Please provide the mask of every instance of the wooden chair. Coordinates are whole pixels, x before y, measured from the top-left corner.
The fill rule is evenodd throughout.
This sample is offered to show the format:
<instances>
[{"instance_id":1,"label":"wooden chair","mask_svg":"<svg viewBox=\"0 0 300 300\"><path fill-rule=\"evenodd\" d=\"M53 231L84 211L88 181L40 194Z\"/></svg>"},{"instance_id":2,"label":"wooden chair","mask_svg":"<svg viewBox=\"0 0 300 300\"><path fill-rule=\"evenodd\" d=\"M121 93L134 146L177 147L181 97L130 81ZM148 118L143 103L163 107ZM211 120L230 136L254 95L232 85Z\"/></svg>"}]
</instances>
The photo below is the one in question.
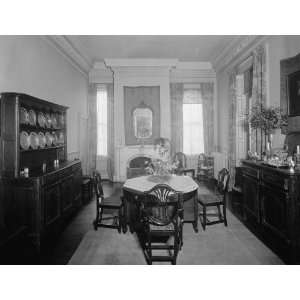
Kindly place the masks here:
<instances>
[{"instance_id":1,"label":"wooden chair","mask_svg":"<svg viewBox=\"0 0 300 300\"><path fill-rule=\"evenodd\" d=\"M214 194L209 194L199 195L198 202L202 207L202 213L200 213L200 221L204 230L207 225L211 225L219 223L224 223L225 226L227 226L226 207L226 195L228 191L228 187L230 175L227 169L223 168L218 174L218 180L216 188ZM216 207L219 213L214 213L208 214L207 211L207 207ZM209 216L213 216L219 218L215 221L211 221L206 218ZM221 205L223 208L223 215L221 212Z\"/></svg>"},{"instance_id":2,"label":"wooden chair","mask_svg":"<svg viewBox=\"0 0 300 300\"><path fill-rule=\"evenodd\" d=\"M191 178L195 178L195 171L194 169L190 169L186 168L187 162L186 155L182 152L176 152L173 158L173 162L178 162L178 166L176 170L175 169L175 174L180 175L187 175L193 177Z\"/></svg>"},{"instance_id":3,"label":"wooden chair","mask_svg":"<svg viewBox=\"0 0 300 300\"><path fill-rule=\"evenodd\" d=\"M167 185L160 184L153 187L150 191L145 193L140 207L142 229L144 237L142 244L146 258L148 264L152 264L153 261L165 261L173 263L171 264L176 264L177 255L182 246L183 214L182 194L175 191ZM153 255L153 251L160 251L159 255ZM161 251L166 251L167 255L162 255ZM173 243L170 243L171 236L173 239Z\"/></svg>"},{"instance_id":4,"label":"wooden chair","mask_svg":"<svg viewBox=\"0 0 300 300\"><path fill-rule=\"evenodd\" d=\"M198 158L197 175L197 180L201 182L202 181L206 181L206 182L214 177L213 175L214 169L213 161L213 157L207 156L203 153L201 153Z\"/></svg>"},{"instance_id":5,"label":"wooden chair","mask_svg":"<svg viewBox=\"0 0 300 300\"><path fill-rule=\"evenodd\" d=\"M112 197L104 198L103 188L102 186L100 173L95 172L93 176L93 183L95 191L96 197L96 218L93 223L95 231L100 227L113 228L117 229L120 234L122 228L124 233L127 230L124 223L125 221L124 199L114 198ZM111 215L103 217L104 210L109 211ZM103 221L107 221L112 219L112 223L109 224ZM113 211L117 211L117 215L113 215Z\"/></svg>"}]
</instances>

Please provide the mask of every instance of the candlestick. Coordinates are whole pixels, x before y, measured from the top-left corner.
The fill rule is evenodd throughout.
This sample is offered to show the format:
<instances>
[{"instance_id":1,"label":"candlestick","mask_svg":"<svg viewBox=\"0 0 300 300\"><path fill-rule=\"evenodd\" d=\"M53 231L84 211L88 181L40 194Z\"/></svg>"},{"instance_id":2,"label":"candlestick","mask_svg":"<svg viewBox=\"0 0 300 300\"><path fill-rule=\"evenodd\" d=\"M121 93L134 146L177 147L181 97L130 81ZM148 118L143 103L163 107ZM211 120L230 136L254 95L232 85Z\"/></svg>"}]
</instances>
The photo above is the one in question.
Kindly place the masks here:
<instances>
[{"instance_id":1,"label":"candlestick","mask_svg":"<svg viewBox=\"0 0 300 300\"><path fill-rule=\"evenodd\" d=\"M297 147L297 154L300 154L300 146L298 144Z\"/></svg>"}]
</instances>

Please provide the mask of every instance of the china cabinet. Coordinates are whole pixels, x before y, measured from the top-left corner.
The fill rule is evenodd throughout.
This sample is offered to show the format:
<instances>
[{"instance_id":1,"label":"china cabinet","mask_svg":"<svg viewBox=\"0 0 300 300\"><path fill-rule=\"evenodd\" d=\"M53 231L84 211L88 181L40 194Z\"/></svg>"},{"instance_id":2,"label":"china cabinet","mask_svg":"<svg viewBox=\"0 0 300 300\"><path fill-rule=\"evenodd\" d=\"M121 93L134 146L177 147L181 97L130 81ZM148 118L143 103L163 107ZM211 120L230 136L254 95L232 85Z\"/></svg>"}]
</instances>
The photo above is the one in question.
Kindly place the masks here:
<instances>
[{"instance_id":1,"label":"china cabinet","mask_svg":"<svg viewBox=\"0 0 300 300\"><path fill-rule=\"evenodd\" d=\"M81 180L82 174L80 161L76 160L71 162L67 160L67 107L62 106L27 95L16 93L2 93L0 100L0 140L1 144L0 153L0 165L1 195L0 206L4 212L0 216L0 229L2 233L0 237L0 245L6 242L20 232L25 231L39 251L45 240L52 235L57 234L65 220L75 209L81 205Z\"/></svg>"}]
</instances>

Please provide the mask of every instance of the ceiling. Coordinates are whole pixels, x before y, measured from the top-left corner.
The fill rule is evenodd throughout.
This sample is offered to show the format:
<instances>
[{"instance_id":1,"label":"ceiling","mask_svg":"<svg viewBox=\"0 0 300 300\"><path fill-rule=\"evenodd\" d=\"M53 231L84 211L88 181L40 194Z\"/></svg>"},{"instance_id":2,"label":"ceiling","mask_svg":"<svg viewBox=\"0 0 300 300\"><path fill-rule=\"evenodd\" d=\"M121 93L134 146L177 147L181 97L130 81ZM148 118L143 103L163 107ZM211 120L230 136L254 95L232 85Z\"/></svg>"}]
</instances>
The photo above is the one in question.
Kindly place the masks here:
<instances>
[{"instance_id":1,"label":"ceiling","mask_svg":"<svg viewBox=\"0 0 300 300\"><path fill-rule=\"evenodd\" d=\"M193 61L205 61L212 62L221 54L224 49L237 40L241 36L217 35L184 35L178 36L174 35L168 36L164 36L160 35L156 36L144 35L137 36L115 35L111 36L107 35L87 35L83 36L77 35L67 35L65 37L72 46L82 57L88 65L92 66L94 62L101 61L105 58L159 58L163 59L174 58L184 62Z\"/></svg>"}]
</instances>

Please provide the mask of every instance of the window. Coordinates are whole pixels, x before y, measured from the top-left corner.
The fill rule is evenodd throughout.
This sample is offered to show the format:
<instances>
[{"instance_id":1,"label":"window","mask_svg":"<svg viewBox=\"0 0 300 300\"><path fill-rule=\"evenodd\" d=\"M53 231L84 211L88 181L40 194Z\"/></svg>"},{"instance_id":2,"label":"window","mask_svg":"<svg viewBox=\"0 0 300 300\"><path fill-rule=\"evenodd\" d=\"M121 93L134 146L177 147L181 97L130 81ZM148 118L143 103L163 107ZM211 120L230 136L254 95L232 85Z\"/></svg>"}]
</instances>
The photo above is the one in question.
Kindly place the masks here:
<instances>
[{"instance_id":1,"label":"window","mask_svg":"<svg viewBox=\"0 0 300 300\"><path fill-rule=\"evenodd\" d=\"M188 155L204 153L204 146L203 123L203 106L201 102L201 95L200 90L184 90L183 109L183 152Z\"/></svg>"},{"instance_id":2,"label":"window","mask_svg":"<svg viewBox=\"0 0 300 300\"><path fill-rule=\"evenodd\" d=\"M99 87L97 93L97 126L98 124L97 133L97 155L102 156L107 156L107 130L108 132L107 125L107 92L105 88L103 87Z\"/></svg>"}]
</instances>

